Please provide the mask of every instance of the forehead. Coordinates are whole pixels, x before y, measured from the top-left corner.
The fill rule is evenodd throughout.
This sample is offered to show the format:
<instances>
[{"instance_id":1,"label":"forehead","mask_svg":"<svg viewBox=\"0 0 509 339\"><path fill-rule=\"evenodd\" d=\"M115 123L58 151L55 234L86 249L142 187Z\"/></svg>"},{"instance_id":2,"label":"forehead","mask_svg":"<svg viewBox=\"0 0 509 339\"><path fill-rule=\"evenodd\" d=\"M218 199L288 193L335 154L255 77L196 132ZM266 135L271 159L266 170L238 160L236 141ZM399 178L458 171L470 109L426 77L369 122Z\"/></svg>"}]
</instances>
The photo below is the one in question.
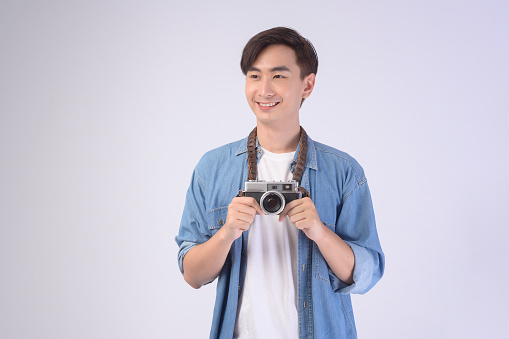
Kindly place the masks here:
<instances>
[{"instance_id":1,"label":"forehead","mask_svg":"<svg viewBox=\"0 0 509 339\"><path fill-rule=\"evenodd\" d=\"M294 50L288 46L284 45L270 45L262 50L257 57L253 63L252 67L260 69L267 68L271 68L281 66L287 66L289 69L297 67L298 68L296 55Z\"/></svg>"}]
</instances>

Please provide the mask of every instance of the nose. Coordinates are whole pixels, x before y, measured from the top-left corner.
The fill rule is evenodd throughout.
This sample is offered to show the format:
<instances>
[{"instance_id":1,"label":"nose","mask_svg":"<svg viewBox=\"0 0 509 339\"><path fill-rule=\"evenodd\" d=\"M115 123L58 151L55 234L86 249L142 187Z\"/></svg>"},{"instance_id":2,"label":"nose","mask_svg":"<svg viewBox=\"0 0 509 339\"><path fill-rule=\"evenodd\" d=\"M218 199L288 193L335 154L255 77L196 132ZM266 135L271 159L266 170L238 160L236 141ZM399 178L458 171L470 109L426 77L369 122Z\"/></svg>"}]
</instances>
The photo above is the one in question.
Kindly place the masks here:
<instances>
[{"instance_id":1,"label":"nose","mask_svg":"<svg viewBox=\"0 0 509 339\"><path fill-rule=\"evenodd\" d=\"M260 83L259 94L262 97L270 97L274 95L275 94L273 88L272 89L272 84L269 77L264 77Z\"/></svg>"}]
</instances>

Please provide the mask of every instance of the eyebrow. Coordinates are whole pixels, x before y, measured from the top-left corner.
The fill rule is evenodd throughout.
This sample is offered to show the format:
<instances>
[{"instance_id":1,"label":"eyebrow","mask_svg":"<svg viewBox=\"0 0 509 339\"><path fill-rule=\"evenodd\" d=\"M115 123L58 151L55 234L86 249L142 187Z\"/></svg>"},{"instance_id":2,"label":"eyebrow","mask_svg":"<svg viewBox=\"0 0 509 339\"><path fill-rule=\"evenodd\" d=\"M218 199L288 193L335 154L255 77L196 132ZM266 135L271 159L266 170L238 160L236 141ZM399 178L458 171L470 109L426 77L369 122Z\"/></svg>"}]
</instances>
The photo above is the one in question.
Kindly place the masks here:
<instances>
[{"instance_id":1,"label":"eyebrow","mask_svg":"<svg viewBox=\"0 0 509 339\"><path fill-rule=\"evenodd\" d=\"M278 66L271 69L268 71L272 73L275 72L285 71L290 72L289 68L288 67L283 65L284 66ZM248 72L251 71L260 72L261 74L261 70L255 67L250 67L248 70Z\"/></svg>"}]
</instances>

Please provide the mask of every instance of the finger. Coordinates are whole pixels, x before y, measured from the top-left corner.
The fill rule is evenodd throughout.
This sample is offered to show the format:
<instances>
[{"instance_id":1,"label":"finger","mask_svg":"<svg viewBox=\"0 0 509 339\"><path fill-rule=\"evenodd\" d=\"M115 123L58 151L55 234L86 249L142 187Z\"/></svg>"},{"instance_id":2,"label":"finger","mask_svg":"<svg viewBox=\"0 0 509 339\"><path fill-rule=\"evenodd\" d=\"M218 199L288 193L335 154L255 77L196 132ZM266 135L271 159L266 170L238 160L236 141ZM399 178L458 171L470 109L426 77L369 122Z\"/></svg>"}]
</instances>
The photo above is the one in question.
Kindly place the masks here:
<instances>
[{"instance_id":1,"label":"finger","mask_svg":"<svg viewBox=\"0 0 509 339\"><path fill-rule=\"evenodd\" d=\"M237 197L232 200L232 204L233 202L247 206L249 206L255 209L256 213L262 215L264 214L260 206L254 197Z\"/></svg>"},{"instance_id":2,"label":"finger","mask_svg":"<svg viewBox=\"0 0 509 339\"><path fill-rule=\"evenodd\" d=\"M299 230L303 230L307 229L307 225L305 221L306 220L300 220L298 221L293 223L297 229L298 228Z\"/></svg>"},{"instance_id":3,"label":"finger","mask_svg":"<svg viewBox=\"0 0 509 339\"><path fill-rule=\"evenodd\" d=\"M254 219L254 215L252 215L241 213L235 213L232 215L233 219L233 220L242 222L247 223L252 223Z\"/></svg>"},{"instance_id":4,"label":"finger","mask_svg":"<svg viewBox=\"0 0 509 339\"><path fill-rule=\"evenodd\" d=\"M290 209L289 208L288 214L289 218L292 218L292 216L303 213L310 210L304 205L299 205L294 207Z\"/></svg>"},{"instance_id":5,"label":"finger","mask_svg":"<svg viewBox=\"0 0 509 339\"><path fill-rule=\"evenodd\" d=\"M234 204L230 206L231 210L231 213L241 213L253 216L255 215L257 211L256 208L253 207L249 205L238 204Z\"/></svg>"},{"instance_id":6,"label":"finger","mask_svg":"<svg viewBox=\"0 0 509 339\"><path fill-rule=\"evenodd\" d=\"M256 203L256 199L255 199L252 197L236 197L231 201L233 202L245 205L249 205L250 206Z\"/></svg>"},{"instance_id":7,"label":"finger","mask_svg":"<svg viewBox=\"0 0 509 339\"><path fill-rule=\"evenodd\" d=\"M285 206L285 208L288 207L290 209L296 208L295 207L303 204L305 202L301 199L296 199L292 201Z\"/></svg>"},{"instance_id":8,"label":"finger","mask_svg":"<svg viewBox=\"0 0 509 339\"><path fill-rule=\"evenodd\" d=\"M290 216L289 217L290 221L295 225L297 226L297 223L301 222L305 220L306 220L307 216L305 213L301 212L299 213L294 214Z\"/></svg>"},{"instance_id":9,"label":"finger","mask_svg":"<svg viewBox=\"0 0 509 339\"><path fill-rule=\"evenodd\" d=\"M279 216L279 222L282 222L286 217L287 216L289 217L297 211L303 209L299 207L302 206L302 199L297 199L293 201L288 203L283 210Z\"/></svg>"},{"instance_id":10,"label":"finger","mask_svg":"<svg viewBox=\"0 0 509 339\"><path fill-rule=\"evenodd\" d=\"M249 229L251 224L251 222L247 222L241 221L239 219L239 229L243 231L245 231Z\"/></svg>"},{"instance_id":11,"label":"finger","mask_svg":"<svg viewBox=\"0 0 509 339\"><path fill-rule=\"evenodd\" d=\"M242 207L240 206L249 208L253 210L253 214L258 213L263 214L263 212L260 206L257 201L253 198L249 197L244 197L240 198L237 198L233 200L231 206Z\"/></svg>"},{"instance_id":12,"label":"finger","mask_svg":"<svg viewBox=\"0 0 509 339\"><path fill-rule=\"evenodd\" d=\"M227 219L227 221L229 217L231 223L232 222L235 223L237 219L238 220L244 222L252 223L254 220L256 213L255 209L254 209L250 207L242 207L246 210L244 211L238 211L234 209L232 209L228 214Z\"/></svg>"},{"instance_id":13,"label":"finger","mask_svg":"<svg viewBox=\"0 0 509 339\"><path fill-rule=\"evenodd\" d=\"M250 206L255 209L256 213L258 213L260 215L264 215L264 213L262 209L261 208L261 207L257 201L253 198L252 204Z\"/></svg>"},{"instance_id":14,"label":"finger","mask_svg":"<svg viewBox=\"0 0 509 339\"><path fill-rule=\"evenodd\" d=\"M288 214L288 205L286 205L282 212L279 214L279 218L278 221L281 222L285 219Z\"/></svg>"},{"instance_id":15,"label":"finger","mask_svg":"<svg viewBox=\"0 0 509 339\"><path fill-rule=\"evenodd\" d=\"M238 216L234 215L228 218L227 221L223 227L227 227L226 228L234 231L236 230L240 230L244 231L248 229L252 223L251 219L245 215Z\"/></svg>"},{"instance_id":16,"label":"finger","mask_svg":"<svg viewBox=\"0 0 509 339\"><path fill-rule=\"evenodd\" d=\"M256 212L260 215L264 215L264 213L259 204L256 200L257 199L252 198L252 205L251 205L254 209L255 207Z\"/></svg>"},{"instance_id":17,"label":"finger","mask_svg":"<svg viewBox=\"0 0 509 339\"><path fill-rule=\"evenodd\" d=\"M291 216L292 214L299 213L306 211L309 211L310 213L314 213L316 212L316 208L314 204L311 199L306 197L299 200L299 202L294 205L292 205L292 207L289 211L288 215Z\"/></svg>"},{"instance_id":18,"label":"finger","mask_svg":"<svg viewBox=\"0 0 509 339\"><path fill-rule=\"evenodd\" d=\"M285 219L287 215L290 216L292 211L298 206L299 206L302 204L301 200L303 199L297 199L287 204L281 213L279 218L279 222L281 222Z\"/></svg>"}]
</instances>

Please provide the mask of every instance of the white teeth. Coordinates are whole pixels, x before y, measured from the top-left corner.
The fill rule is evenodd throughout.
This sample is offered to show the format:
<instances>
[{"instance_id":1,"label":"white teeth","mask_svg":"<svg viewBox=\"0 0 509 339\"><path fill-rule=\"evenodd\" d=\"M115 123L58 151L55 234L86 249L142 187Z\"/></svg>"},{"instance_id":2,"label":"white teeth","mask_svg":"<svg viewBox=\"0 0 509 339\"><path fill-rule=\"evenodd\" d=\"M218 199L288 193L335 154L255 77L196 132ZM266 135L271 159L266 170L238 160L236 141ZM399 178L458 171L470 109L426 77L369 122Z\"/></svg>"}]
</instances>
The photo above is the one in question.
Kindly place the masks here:
<instances>
[{"instance_id":1,"label":"white teeth","mask_svg":"<svg viewBox=\"0 0 509 339\"><path fill-rule=\"evenodd\" d=\"M265 107L271 107L276 105L278 103L274 102L273 103L263 104L264 103L259 103L260 106Z\"/></svg>"}]
</instances>

